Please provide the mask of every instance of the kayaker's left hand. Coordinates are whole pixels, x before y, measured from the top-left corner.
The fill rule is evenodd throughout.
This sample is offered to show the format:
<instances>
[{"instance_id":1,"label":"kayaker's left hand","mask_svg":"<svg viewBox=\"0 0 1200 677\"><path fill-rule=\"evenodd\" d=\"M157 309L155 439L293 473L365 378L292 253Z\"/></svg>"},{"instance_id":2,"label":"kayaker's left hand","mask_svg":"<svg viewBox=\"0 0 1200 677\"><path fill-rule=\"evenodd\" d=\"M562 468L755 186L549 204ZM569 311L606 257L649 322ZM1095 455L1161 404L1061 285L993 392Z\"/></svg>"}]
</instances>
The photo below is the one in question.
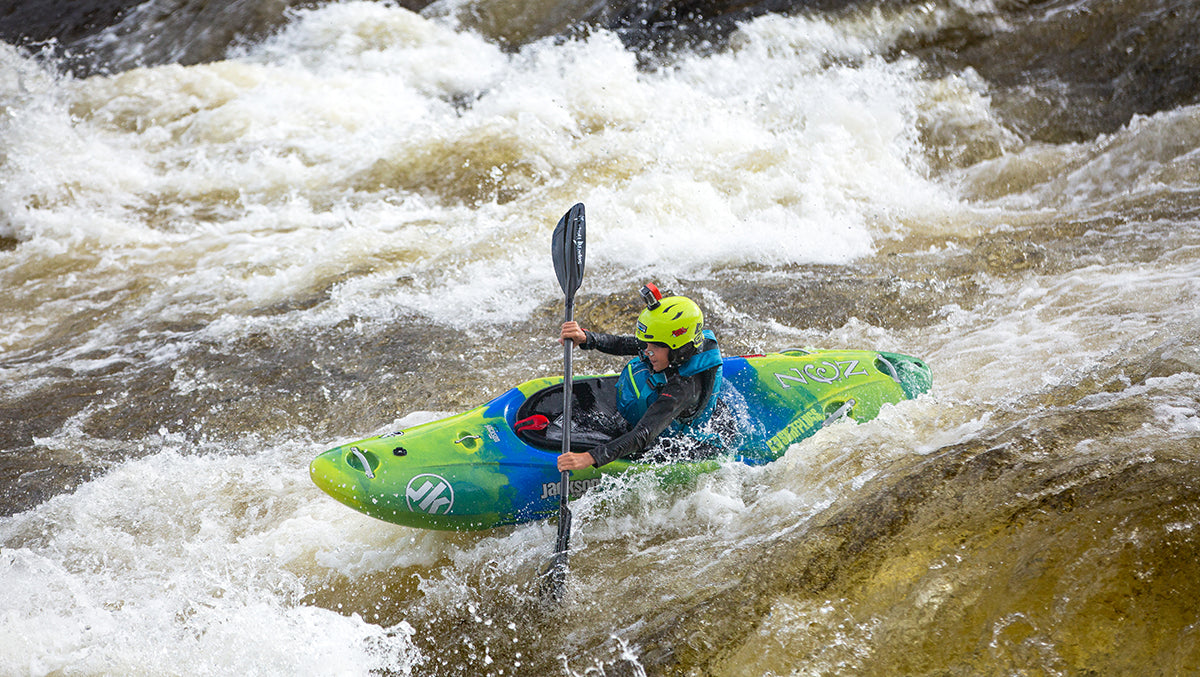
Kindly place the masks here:
<instances>
[{"instance_id":1,"label":"kayaker's left hand","mask_svg":"<svg viewBox=\"0 0 1200 677\"><path fill-rule=\"evenodd\" d=\"M577 453L573 452L566 452L557 457L557 466L559 471L578 470L586 468L594 465L595 461L594 457L588 452Z\"/></svg>"},{"instance_id":2,"label":"kayaker's left hand","mask_svg":"<svg viewBox=\"0 0 1200 677\"><path fill-rule=\"evenodd\" d=\"M580 346L588 340L585 332L576 321L568 321L563 323L561 329L559 343L563 343L567 340L571 340L575 346Z\"/></svg>"}]
</instances>

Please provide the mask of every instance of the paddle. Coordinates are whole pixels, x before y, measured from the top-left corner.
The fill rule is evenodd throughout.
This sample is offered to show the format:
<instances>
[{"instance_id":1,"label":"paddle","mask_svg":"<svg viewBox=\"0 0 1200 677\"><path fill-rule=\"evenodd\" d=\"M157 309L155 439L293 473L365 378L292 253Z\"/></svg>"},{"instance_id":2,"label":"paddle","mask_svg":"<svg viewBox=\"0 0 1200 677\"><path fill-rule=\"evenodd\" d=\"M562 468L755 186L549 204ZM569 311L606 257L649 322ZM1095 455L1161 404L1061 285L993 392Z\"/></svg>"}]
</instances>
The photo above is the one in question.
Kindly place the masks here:
<instances>
[{"instance_id":1,"label":"paddle","mask_svg":"<svg viewBox=\"0 0 1200 677\"><path fill-rule=\"evenodd\" d=\"M565 322L573 319L574 296L582 281L585 259L585 212L583 203L576 203L559 221L552 236L551 249L555 271L560 285L565 295ZM560 481L559 523L555 552L546 573L550 585L542 590L556 602L561 599L566 576L572 515L568 506L570 471L562 471ZM572 352L574 345L572 341L564 340L564 359L562 447L562 453L570 452L572 393Z\"/></svg>"}]
</instances>

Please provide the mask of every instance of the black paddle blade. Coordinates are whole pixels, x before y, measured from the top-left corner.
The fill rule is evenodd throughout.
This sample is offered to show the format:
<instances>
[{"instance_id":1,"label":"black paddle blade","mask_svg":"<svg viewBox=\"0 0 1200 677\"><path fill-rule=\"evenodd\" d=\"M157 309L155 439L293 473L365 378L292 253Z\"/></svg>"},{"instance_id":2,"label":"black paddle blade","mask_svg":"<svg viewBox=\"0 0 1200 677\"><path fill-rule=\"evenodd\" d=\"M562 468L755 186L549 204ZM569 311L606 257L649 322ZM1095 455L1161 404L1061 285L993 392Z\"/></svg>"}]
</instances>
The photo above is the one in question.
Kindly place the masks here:
<instances>
[{"instance_id":1,"label":"black paddle blade","mask_svg":"<svg viewBox=\"0 0 1200 677\"><path fill-rule=\"evenodd\" d=\"M540 596L543 602L552 602L557 603L561 601L565 587L568 565L569 540L571 527L572 514L569 509L561 509L560 518L555 554L541 575Z\"/></svg>"},{"instance_id":2,"label":"black paddle blade","mask_svg":"<svg viewBox=\"0 0 1200 677\"><path fill-rule=\"evenodd\" d=\"M585 211L583 203L577 203L560 219L553 233L551 247L554 266L557 278L568 301L572 300L582 281L585 262Z\"/></svg>"}]
</instances>

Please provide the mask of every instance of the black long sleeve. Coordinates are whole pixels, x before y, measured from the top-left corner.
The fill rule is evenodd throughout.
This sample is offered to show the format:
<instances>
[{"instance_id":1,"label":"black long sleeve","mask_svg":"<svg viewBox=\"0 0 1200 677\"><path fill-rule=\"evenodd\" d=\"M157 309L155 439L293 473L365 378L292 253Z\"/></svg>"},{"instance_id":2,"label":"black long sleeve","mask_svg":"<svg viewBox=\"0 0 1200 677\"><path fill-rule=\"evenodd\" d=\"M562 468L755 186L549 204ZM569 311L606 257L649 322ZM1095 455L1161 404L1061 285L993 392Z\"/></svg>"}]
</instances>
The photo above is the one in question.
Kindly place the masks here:
<instances>
[{"instance_id":1,"label":"black long sleeve","mask_svg":"<svg viewBox=\"0 0 1200 677\"><path fill-rule=\"evenodd\" d=\"M586 341L579 346L583 349L588 350L594 349L607 354L626 356L639 354L639 346L636 337L627 335L615 335L598 332L585 331Z\"/></svg>"}]
</instances>

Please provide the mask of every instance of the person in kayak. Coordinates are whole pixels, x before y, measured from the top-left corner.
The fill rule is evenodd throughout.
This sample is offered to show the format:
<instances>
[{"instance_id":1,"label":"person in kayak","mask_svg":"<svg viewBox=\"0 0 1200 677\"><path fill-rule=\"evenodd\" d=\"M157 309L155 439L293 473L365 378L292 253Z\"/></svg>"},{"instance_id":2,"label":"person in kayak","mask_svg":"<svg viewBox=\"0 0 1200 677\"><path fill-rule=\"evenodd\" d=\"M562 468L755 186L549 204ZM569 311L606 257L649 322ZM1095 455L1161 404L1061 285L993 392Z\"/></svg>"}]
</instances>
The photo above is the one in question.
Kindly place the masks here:
<instances>
[{"instance_id":1,"label":"person in kayak","mask_svg":"<svg viewBox=\"0 0 1200 677\"><path fill-rule=\"evenodd\" d=\"M713 418L723 410L720 400L722 356L715 335L703 327L703 312L691 299L660 292L655 285L649 284L640 289L647 306L639 315L634 336L608 334L584 330L574 321L565 322L561 328L560 342L571 341L580 348L616 355L637 355L622 370L617 383L617 403L619 412L632 428L627 432L586 452L565 452L558 457L557 467L561 471L604 465L616 459L641 454L663 440L692 438L691 447L709 449L721 446L719 436L711 431Z\"/></svg>"}]
</instances>

